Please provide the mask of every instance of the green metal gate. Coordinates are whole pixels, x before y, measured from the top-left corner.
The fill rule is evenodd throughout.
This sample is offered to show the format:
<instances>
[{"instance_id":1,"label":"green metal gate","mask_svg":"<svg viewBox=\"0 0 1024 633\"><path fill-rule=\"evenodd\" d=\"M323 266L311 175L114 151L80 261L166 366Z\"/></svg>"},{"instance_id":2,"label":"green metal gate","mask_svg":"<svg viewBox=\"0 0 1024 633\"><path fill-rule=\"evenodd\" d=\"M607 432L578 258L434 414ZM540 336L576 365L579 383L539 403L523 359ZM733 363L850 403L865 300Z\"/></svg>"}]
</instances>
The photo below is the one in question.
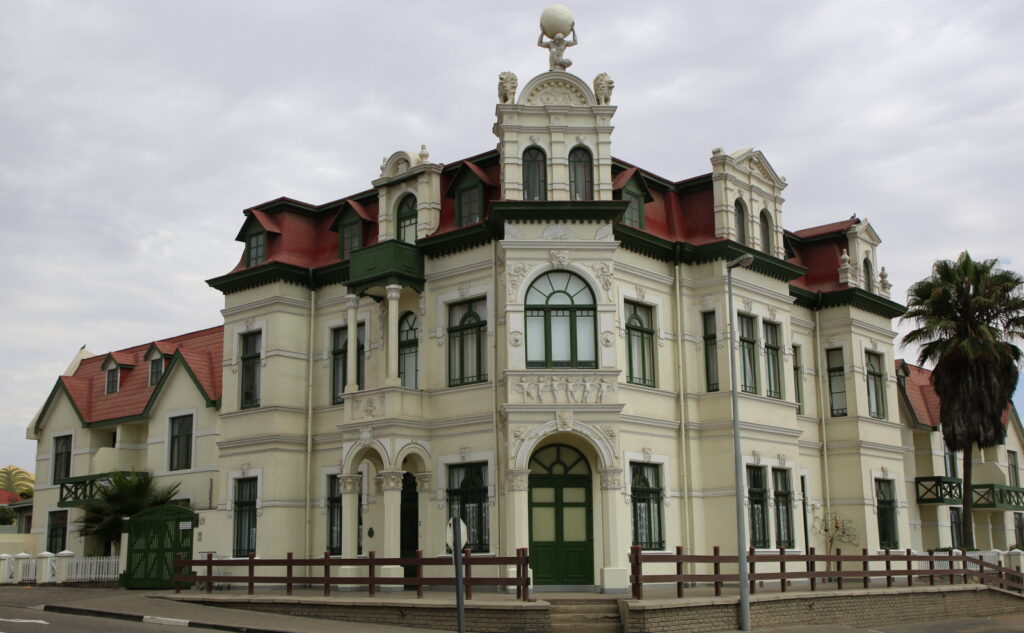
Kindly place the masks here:
<instances>
[{"instance_id":1,"label":"green metal gate","mask_svg":"<svg viewBox=\"0 0 1024 633\"><path fill-rule=\"evenodd\" d=\"M126 571L121 575L120 584L127 589L145 589L172 588L173 561L179 552L183 558L192 558L193 532L198 523L197 514L190 509L177 505L164 505L148 508L128 519L126 534L128 545Z\"/></svg>"}]
</instances>

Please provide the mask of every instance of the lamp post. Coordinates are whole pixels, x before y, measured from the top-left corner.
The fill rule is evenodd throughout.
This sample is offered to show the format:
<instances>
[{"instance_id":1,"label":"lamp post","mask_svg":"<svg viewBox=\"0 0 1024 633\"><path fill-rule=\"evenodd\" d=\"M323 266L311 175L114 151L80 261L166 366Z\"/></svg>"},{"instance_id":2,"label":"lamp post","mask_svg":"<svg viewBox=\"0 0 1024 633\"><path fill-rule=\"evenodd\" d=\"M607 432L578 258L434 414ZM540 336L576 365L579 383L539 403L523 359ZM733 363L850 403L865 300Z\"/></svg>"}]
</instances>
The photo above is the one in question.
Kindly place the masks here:
<instances>
[{"instance_id":1,"label":"lamp post","mask_svg":"<svg viewBox=\"0 0 1024 633\"><path fill-rule=\"evenodd\" d=\"M735 350L737 339L735 328L735 313L733 307L733 295L732 270L738 267L748 268L754 261L752 254L746 253L726 263L728 307L728 327L730 338L729 350L731 387L731 402L736 501L736 519L738 558L738 579L740 596L739 607L739 629L745 631L750 631L749 586L747 568L746 545L747 540L743 498L744 482L742 457L740 440Z\"/></svg>"}]
</instances>

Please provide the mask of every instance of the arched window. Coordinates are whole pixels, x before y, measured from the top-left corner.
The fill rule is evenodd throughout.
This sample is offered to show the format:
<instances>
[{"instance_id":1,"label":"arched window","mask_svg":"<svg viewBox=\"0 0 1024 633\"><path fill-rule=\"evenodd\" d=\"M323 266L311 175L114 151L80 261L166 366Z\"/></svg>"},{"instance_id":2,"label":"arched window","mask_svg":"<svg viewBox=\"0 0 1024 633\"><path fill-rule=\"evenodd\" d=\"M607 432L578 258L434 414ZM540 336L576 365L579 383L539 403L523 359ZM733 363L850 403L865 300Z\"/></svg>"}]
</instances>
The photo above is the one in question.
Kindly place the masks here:
<instances>
[{"instance_id":1,"label":"arched window","mask_svg":"<svg viewBox=\"0 0 1024 633\"><path fill-rule=\"evenodd\" d=\"M486 329L486 320L479 315L485 314L486 304L485 299L476 299L449 305L448 340L449 362L449 387L486 381L484 350L484 333Z\"/></svg>"},{"instance_id":2,"label":"arched window","mask_svg":"<svg viewBox=\"0 0 1024 633\"><path fill-rule=\"evenodd\" d=\"M747 215L744 203L738 199L735 204L736 238L739 243L745 245L747 244Z\"/></svg>"},{"instance_id":3,"label":"arched window","mask_svg":"<svg viewBox=\"0 0 1024 633\"><path fill-rule=\"evenodd\" d=\"M596 368L596 309L594 295L586 282L575 274L564 271L553 271L542 276L533 282L526 296L526 328L527 368Z\"/></svg>"},{"instance_id":4,"label":"arched window","mask_svg":"<svg viewBox=\"0 0 1024 633\"><path fill-rule=\"evenodd\" d=\"M770 217L767 210L762 210L760 214L761 246L764 253L773 254L773 231Z\"/></svg>"},{"instance_id":5,"label":"arched window","mask_svg":"<svg viewBox=\"0 0 1024 633\"><path fill-rule=\"evenodd\" d=\"M569 154L570 200L593 200L593 170L592 157L589 151L583 147L575 147Z\"/></svg>"},{"instance_id":6,"label":"arched window","mask_svg":"<svg viewBox=\"0 0 1024 633\"><path fill-rule=\"evenodd\" d=\"M418 320L414 312L406 312L401 318L399 324L399 376L402 386L412 389L418 388Z\"/></svg>"},{"instance_id":7,"label":"arched window","mask_svg":"<svg viewBox=\"0 0 1024 633\"><path fill-rule=\"evenodd\" d=\"M863 269L864 289L868 292L874 292L874 281L875 281L873 269L871 262L869 258L865 258L863 262Z\"/></svg>"},{"instance_id":8,"label":"arched window","mask_svg":"<svg viewBox=\"0 0 1024 633\"><path fill-rule=\"evenodd\" d=\"M546 155L539 147L530 147L524 152L523 157L524 200L547 200L546 164Z\"/></svg>"},{"instance_id":9,"label":"arched window","mask_svg":"<svg viewBox=\"0 0 1024 633\"><path fill-rule=\"evenodd\" d=\"M410 194L403 197L400 202L397 209L397 220L398 224L397 235L400 241L412 244L416 242L417 214L416 208L417 204L416 196Z\"/></svg>"}]
</instances>

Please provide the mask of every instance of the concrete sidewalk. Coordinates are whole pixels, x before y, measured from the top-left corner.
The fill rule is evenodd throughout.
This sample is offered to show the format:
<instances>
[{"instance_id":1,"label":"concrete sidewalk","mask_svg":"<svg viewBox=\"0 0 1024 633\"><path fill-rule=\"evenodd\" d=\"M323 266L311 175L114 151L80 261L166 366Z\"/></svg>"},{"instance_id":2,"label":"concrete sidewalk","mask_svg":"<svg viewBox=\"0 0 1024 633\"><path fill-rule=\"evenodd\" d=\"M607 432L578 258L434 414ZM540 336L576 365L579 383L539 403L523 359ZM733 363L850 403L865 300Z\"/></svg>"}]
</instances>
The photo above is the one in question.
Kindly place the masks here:
<instances>
[{"instance_id":1,"label":"concrete sidewalk","mask_svg":"<svg viewBox=\"0 0 1024 633\"><path fill-rule=\"evenodd\" d=\"M254 633L412 633L423 629L365 623L318 619L198 605L162 599L161 595L174 596L173 591L130 591L118 589L70 588L51 586L2 586L0 590L0 605L37 608L61 613L94 616L232 631Z\"/></svg>"}]
</instances>

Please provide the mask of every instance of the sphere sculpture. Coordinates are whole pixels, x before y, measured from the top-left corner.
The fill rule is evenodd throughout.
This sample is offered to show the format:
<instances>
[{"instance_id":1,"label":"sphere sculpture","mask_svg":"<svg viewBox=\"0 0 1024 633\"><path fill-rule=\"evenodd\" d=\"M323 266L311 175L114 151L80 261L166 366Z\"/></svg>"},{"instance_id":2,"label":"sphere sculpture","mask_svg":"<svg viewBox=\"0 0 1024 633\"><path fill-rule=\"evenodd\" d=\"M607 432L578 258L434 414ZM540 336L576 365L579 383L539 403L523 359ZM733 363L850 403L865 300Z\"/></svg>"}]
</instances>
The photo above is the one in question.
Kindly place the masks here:
<instances>
[{"instance_id":1,"label":"sphere sculpture","mask_svg":"<svg viewBox=\"0 0 1024 633\"><path fill-rule=\"evenodd\" d=\"M563 5L559 4L552 4L543 11L540 20L540 24L543 34L549 38L554 39L556 35L560 33L564 36L568 36L572 30L574 25L573 17L569 9Z\"/></svg>"}]
</instances>

